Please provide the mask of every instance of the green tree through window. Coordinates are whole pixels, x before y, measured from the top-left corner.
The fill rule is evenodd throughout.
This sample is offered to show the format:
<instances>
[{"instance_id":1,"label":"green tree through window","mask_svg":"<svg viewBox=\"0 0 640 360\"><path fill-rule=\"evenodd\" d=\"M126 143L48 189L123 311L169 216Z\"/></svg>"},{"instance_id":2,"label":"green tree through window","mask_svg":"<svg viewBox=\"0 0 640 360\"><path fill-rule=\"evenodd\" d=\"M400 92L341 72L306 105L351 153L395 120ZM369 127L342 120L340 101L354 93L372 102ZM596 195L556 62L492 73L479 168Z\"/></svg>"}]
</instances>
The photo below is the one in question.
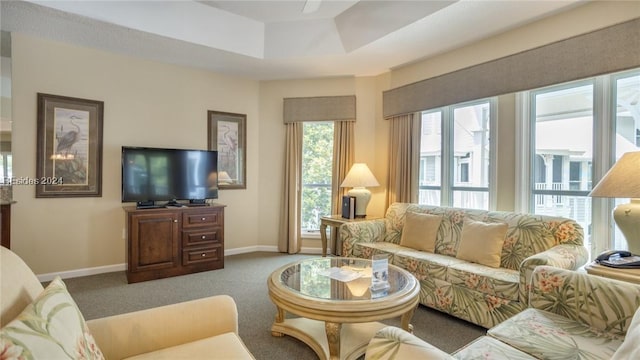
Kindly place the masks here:
<instances>
[{"instance_id":1,"label":"green tree through window","mask_svg":"<svg viewBox=\"0 0 640 360\"><path fill-rule=\"evenodd\" d=\"M302 206L301 223L302 231L307 232L319 231L320 217L330 214L331 210L332 161L333 159L333 135L334 131L333 122L310 122L304 124L303 133L302 184Z\"/></svg>"}]
</instances>

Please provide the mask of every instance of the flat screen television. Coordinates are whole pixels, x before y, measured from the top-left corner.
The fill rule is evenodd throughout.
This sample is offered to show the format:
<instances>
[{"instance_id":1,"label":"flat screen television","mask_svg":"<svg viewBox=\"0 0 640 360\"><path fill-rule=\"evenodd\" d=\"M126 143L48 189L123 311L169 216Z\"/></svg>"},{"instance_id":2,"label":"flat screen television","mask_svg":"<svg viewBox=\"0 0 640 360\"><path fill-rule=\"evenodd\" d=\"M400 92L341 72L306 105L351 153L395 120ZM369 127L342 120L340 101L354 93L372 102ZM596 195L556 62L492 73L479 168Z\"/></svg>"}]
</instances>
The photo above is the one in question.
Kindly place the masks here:
<instances>
[{"instance_id":1,"label":"flat screen television","mask_svg":"<svg viewBox=\"0 0 640 360\"><path fill-rule=\"evenodd\" d=\"M168 202L163 205L176 205L178 200L189 200L193 203L204 203L205 199L218 199L217 164L217 151L175 149L123 146L121 159L122 167L122 202L136 202L140 205L155 206L159 202Z\"/></svg>"}]
</instances>

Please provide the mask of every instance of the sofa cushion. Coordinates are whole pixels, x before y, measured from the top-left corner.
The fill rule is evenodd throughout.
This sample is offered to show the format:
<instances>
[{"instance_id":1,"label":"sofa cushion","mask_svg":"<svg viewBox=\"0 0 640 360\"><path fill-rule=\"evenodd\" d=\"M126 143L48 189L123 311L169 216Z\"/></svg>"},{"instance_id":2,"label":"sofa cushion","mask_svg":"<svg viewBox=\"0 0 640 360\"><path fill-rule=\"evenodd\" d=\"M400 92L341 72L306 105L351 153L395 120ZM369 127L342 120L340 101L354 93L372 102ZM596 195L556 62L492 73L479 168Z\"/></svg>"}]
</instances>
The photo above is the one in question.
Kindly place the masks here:
<instances>
[{"instance_id":1,"label":"sofa cushion","mask_svg":"<svg viewBox=\"0 0 640 360\"><path fill-rule=\"evenodd\" d=\"M479 264L465 262L457 264L451 264L448 269L448 275L447 280L452 284L475 290L481 293L504 299L516 301L519 299L519 295L520 275L518 271L504 268L494 268Z\"/></svg>"},{"instance_id":2,"label":"sofa cushion","mask_svg":"<svg viewBox=\"0 0 640 360\"><path fill-rule=\"evenodd\" d=\"M442 220L442 216L425 214L408 211L406 214L405 223L402 232L400 243L399 245L433 253L435 249L435 242L439 226Z\"/></svg>"},{"instance_id":3,"label":"sofa cushion","mask_svg":"<svg viewBox=\"0 0 640 360\"><path fill-rule=\"evenodd\" d=\"M24 309L22 313L0 330L0 338L7 353L15 355L15 358L22 358L47 359L104 359L103 355L94 340L77 305L71 297L60 277L56 277L33 302Z\"/></svg>"},{"instance_id":4,"label":"sofa cushion","mask_svg":"<svg viewBox=\"0 0 640 360\"><path fill-rule=\"evenodd\" d=\"M423 280L427 278L436 278L444 281L448 281L448 268L455 264L464 264L466 261L443 255L424 252L406 248L395 253L394 257L393 264L402 268L410 272L419 280Z\"/></svg>"},{"instance_id":5,"label":"sofa cushion","mask_svg":"<svg viewBox=\"0 0 640 360\"><path fill-rule=\"evenodd\" d=\"M465 220L463 225L461 239L456 257L460 259L466 260L495 268L500 266L501 254L503 244L508 227L506 223L487 223L469 220Z\"/></svg>"},{"instance_id":6,"label":"sofa cushion","mask_svg":"<svg viewBox=\"0 0 640 360\"><path fill-rule=\"evenodd\" d=\"M610 359L622 343L622 337L614 335L591 328L581 323L553 313L532 308L528 308L520 313L492 328L488 331L488 335L492 336L503 342L540 359Z\"/></svg>"},{"instance_id":7,"label":"sofa cushion","mask_svg":"<svg viewBox=\"0 0 640 360\"><path fill-rule=\"evenodd\" d=\"M458 350L452 354L455 359L462 360L490 359L495 360L530 360L535 358L525 353L507 345L489 336L482 336Z\"/></svg>"},{"instance_id":8,"label":"sofa cushion","mask_svg":"<svg viewBox=\"0 0 640 360\"><path fill-rule=\"evenodd\" d=\"M375 242L371 243L357 243L353 245L352 252L352 256L360 258L371 259L373 255L381 254L388 255L389 263L394 263L394 258L395 254L407 248L403 247L398 244L383 242Z\"/></svg>"},{"instance_id":9,"label":"sofa cushion","mask_svg":"<svg viewBox=\"0 0 640 360\"><path fill-rule=\"evenodd\" d=\"M640 307L636 312L627 330L627 333L624 341L622 344L614 354L611 360L639 359L640 359L640 346L637 345L640 344Z\"/></svg>"},{"instance_id":10,"label":"sofa cushion","mask_svg":"<svg viewBox=\"0 0 640 360\"><path fill-rule=\"evenodd\" d=\"M129 360L160 360L191 359L212 358L241 360L244 359L254 359L240 338L235 333L231 332L171 347L127 358Z\"/></svg>"}]
</instances>

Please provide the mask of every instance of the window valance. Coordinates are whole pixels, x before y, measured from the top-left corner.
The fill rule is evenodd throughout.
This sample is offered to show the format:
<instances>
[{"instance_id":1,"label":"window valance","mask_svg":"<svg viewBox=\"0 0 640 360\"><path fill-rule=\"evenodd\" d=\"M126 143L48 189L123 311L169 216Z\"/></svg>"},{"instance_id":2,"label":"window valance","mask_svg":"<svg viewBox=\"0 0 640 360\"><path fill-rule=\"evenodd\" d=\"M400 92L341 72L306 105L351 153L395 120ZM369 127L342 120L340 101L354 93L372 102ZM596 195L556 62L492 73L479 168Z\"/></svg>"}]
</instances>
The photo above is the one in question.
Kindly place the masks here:
<instances>
[{"instance_id":1,"label":"window valance","mask_svg":"<svg viewBox=\"0 0 640 360\"><path fill-rule=\"evenodd\" d=\"M383 93L383 114L385 118L454 104L467 101L532 89L593 76L625 70L640 66L640 18L629 21L505 57L389 90Z\"/></svg>"},{"instance_id":2,"label":"window valance","mask_svg":"<svg viewBox=\"0 0 640 360\"><path fill-rule=\"evenodd\" d=\"M356 121L356 98L354 94L349 96L335 96L313 97L284 98L283 111L283 118L285 123L304 121Z\"/></svg>"}]
</instances>

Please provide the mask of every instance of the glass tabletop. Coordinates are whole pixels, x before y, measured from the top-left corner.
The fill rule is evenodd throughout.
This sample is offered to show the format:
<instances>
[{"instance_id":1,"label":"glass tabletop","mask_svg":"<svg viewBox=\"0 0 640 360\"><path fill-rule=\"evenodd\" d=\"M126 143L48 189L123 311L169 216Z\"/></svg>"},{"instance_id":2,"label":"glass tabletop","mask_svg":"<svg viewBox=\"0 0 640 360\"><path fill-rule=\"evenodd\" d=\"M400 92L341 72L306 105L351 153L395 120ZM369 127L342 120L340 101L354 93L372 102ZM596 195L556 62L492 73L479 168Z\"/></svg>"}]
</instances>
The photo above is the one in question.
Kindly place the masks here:
<instances>
[{"instance_id":1,"label":"glass tabletop","mask_svg":"<svg viewBox=\"0 0 640 360\"><path fill-rule=\"evenodd\" d=\"M373 291L371 290L372 278L372 261L367 259L330 257L322 258L306 259L283 268L279 278L281 284L290 290L313 298L329 300L366 300L386 297L405 290L410 284L410 279L405 271L389 264L387 277L389 288Z\"/></svg>"}]
</instances>

